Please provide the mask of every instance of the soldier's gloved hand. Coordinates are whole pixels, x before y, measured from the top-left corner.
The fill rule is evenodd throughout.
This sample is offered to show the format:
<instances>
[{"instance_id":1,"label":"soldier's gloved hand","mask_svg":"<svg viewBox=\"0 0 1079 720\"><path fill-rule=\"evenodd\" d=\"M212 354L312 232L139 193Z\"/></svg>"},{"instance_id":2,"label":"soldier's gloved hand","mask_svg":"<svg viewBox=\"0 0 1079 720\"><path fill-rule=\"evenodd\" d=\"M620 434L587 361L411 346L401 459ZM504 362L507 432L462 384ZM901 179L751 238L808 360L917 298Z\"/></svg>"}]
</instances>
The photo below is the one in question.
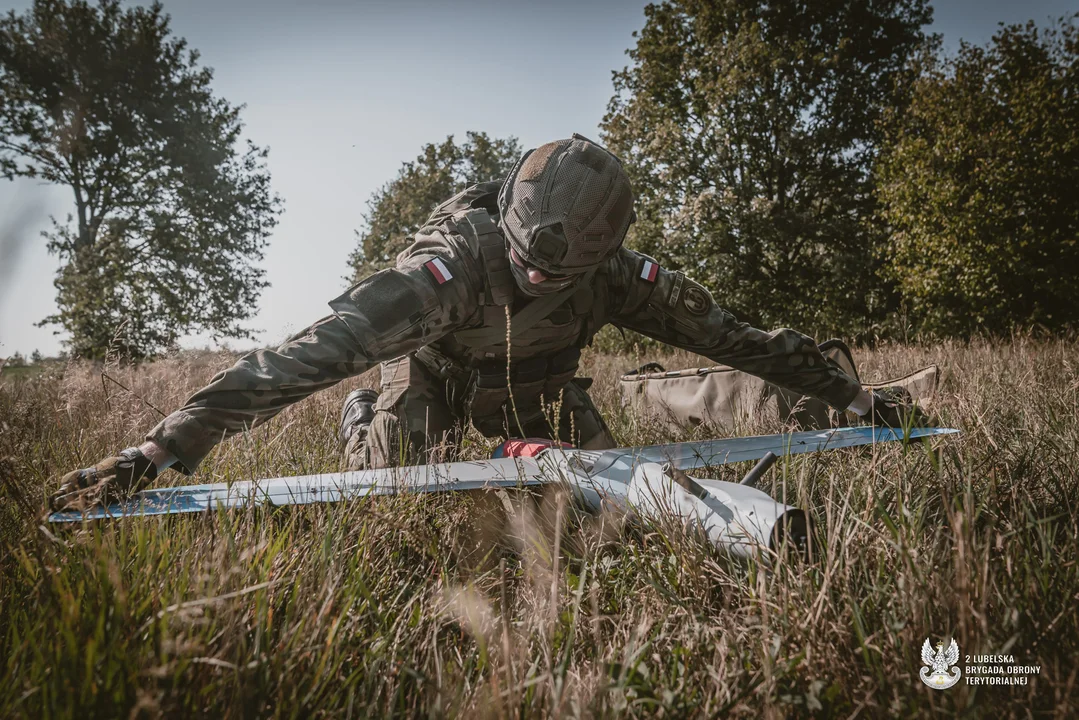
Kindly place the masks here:
<instances>
[{"instance_id":1,"label":"soldier's gloved hand","mask_svg":"<svg viewBox=\"0 0 1079 720\"><path fill-rule=\"evenodd\" d=\"M898 387L886 387L873 390L871 394L872 403L871 410L868 416L873 425L899 429L914 427L925 427L930 424L928 416L912 403L910 394L906 389Z\"/></svg>"},{"instance_id":2,"label":"soldier's gloved hand","mask_svg":"<svg viewBox=\"0 0 1079 720\"><path fill-rule=\"evenodd\" d=\"M50 498L50 505L53 510L84 509L97 504L105 504L110 500L136 491L157 477L158 471L153 462L136 446L122 451L118 456L106 458L93 467L72 471L62 478L60 487Z\"/></svg>"}]
</instances>

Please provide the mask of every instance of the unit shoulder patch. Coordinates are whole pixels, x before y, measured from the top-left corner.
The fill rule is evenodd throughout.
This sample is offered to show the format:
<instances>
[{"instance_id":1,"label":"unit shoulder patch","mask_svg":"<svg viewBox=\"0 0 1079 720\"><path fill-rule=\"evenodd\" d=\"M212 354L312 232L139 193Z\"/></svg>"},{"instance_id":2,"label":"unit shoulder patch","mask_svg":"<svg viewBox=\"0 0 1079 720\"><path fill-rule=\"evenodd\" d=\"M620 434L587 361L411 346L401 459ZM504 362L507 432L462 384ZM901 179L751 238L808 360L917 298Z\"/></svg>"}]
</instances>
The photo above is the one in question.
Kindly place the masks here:
<instances>
[{"instance_id":1,"label":"unit shoulder patch","mask_svg":"<svg viewBox=\"0 0 1079 720\"><path fill-rule=\"evenodd\" d=\"M695 315L702 315L708 312L711 305L711 299L706 290L695 284L687 284L683 294L683 303L689 312Z\"/></svg>"},{"instance_id":2,"label":"unit shoulder patch","mask_svg":"<svg viewBox=\"0 0 1079 720\"><path fill-rule=\"evenodd\" d=\"M646 258L643 263L639 277L648 282L655 283L659 268L658 264Z\"/></svg>"}]
</instances>

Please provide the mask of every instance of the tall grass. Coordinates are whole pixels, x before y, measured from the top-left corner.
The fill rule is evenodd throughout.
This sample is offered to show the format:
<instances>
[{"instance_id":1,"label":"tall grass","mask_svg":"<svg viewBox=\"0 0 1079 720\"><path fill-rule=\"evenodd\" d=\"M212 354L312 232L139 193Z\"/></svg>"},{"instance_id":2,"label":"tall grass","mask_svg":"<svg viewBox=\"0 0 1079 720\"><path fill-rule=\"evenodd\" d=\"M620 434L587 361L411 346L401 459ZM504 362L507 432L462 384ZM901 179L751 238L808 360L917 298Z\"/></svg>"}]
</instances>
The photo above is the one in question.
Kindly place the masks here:
<instances>
[{"instance_id":1,"label":"tall grass","mask_svg":"<svg viewBox=\"0 0 1079 720\"><path fill-rule=\"evenodd\" d=\"M788 558L770 568L729 559L675 522L631 526L615 515L582 515L557 494L378 498L355 503L137 520L64 529L41 523L43 499L59 474L138 442L162 410L170 410L233 358L224 355L178 356L136 370L73 365L0 386L0 539L0 716L102 717L204 714L223 717L619 715L775 717L779 716L1076 716L1079 643L1079 485L1079 342L1016 338L1010 342L891 347L855 353L865 376L882 378L934 361L946 368L936 412L965 434L936 448L884 446L783 459L761 486L812 511L822 529L816 561ZM339 403L362 378L293 406L272 423L217 448L193 480L207 482L337 470L341 463L335 437ZM964 655L1007 653L1042 670L1024 686L927 689L918 678L921 643L953 637ZM586 367L597 379L593 392L621 443L638 445L707 434L703 429L674 438L656 425L624 414L617 397L617 372L638 365L638 358L592 355ZM490 442L470 434L467 454L482 457ZM731 466L710 475L732 480L747 468ZM674 355L668 367L698 364L691 355ZM172 472L162 482L191 482Z\"/></svg>"}]
</instances>

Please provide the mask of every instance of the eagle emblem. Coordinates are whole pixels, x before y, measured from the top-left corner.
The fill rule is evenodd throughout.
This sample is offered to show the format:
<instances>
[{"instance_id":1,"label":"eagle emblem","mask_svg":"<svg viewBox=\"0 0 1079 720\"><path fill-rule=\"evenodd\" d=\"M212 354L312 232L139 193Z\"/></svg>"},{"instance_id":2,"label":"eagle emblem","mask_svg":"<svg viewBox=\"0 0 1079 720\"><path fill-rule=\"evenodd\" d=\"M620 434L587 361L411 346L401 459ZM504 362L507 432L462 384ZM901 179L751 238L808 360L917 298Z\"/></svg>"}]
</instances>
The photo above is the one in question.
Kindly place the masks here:
<instances>
[{"instance_id":1,"label":"eagle emblem","mask_svg":"<svg viewBox=\"0 0 1079 720\"><path fill-rule=\"evenodd\" d=\"M921 651L922 667L919 674L922 681L928 686L935 689L946 689L951 687L959 681L961 674L960 668L954 666L959 662L959 649L956 641L952 639L946 650L943 643L937 643L935 652L928 637L926 638Z\"/></svg>"}]
</instances>

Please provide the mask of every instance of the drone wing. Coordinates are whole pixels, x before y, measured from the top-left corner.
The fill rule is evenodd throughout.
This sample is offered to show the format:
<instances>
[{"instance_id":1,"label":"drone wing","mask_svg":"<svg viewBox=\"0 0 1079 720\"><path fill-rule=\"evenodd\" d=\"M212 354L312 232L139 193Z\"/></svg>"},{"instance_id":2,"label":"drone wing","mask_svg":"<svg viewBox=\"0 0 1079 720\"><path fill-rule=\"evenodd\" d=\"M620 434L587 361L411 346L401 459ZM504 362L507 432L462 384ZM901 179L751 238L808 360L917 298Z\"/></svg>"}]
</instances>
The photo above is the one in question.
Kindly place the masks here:
<instances>
[{"instance_id":1,"label":"drone wing","mask_svg":"<svg viewBox=\"0 0 1079 720\"><path fill-rule=\"evenodd\" d=\"M910 439L929 437L958 433L954 428L912 428L906 437L902 430L865 426L779 434L615 449L604 451L592 465L591 474L609 476L613 473L631 473L633 464L643 462L671 463L675 468L685 471L743 461L758 460L770 452L778 456L798 454Z\"/></svg>"},{"instance_id":2,"label":"drone wing","mask_svg":"<svg viewBox=\"0 0 1079 720\"><path fill-rule=\"evenodd\" d=\"M82 511L63 511L50 514L49 522L72 522L137 515L155 515L198 512L223 507L242 507L251 504L287 505L326 502L406 492L437 492L531 485L566 481L593 488L603 494L626 496L636 466L646 463L669 463L675 468L684 470L759 459L771 452L779 456L893 441L905 439L902 432L885 428L859 427L607 450L599 452L560 448L546 449L534 457L516 457L360 471L145 490L121 502ZM948 428L920 428L911 430L908 438L919 438L959 432Z\"/></svg>"},{"instance_id":3,"label":"drone wing","mask_svg":"<svg viewBox=\"0 0 1079 720\"><path fill-rule=\"evenodd\" d=\"M535 458L501 458L489 460L285 477L262 480L175 487L144 490L123 501L87 509L55 512L49 516L49 522L75 522L83 520L199 512L222 507L243 507L254 504L288 505L333 502L375 495L389 495L410 492L426 493L524 486L558 481L557 477L546 478Z\"/></svg>"}]
</instances>

